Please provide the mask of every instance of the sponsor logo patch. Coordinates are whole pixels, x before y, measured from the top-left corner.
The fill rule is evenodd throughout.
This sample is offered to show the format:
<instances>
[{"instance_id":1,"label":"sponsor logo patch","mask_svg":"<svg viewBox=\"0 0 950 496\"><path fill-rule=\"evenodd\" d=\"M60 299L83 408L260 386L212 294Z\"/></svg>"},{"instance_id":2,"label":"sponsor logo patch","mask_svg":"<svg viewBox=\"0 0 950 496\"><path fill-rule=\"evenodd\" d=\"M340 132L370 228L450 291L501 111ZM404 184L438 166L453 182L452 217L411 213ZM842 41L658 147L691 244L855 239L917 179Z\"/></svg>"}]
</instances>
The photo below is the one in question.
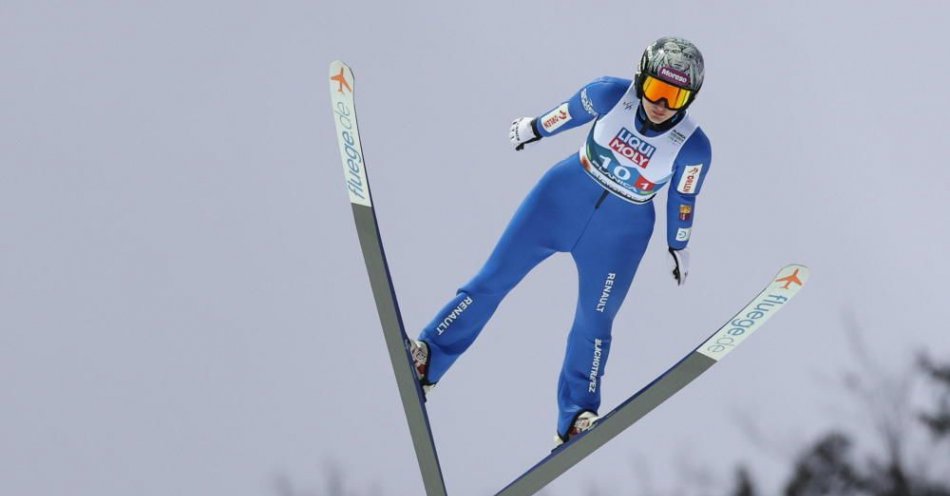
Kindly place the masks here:
<instances>
[{"instance_id":1,"label":"sponsor logo patch","mask_svg":"<svg viewBox=\"0 0 950 496\"><path fill-rule=\"evenodd\" d=\"M628 159L641 168L645 168L649 165L649 161L656 150L654 146L644 141L637 135L623 127L609 143L609 148L618 155Z\"/></svg>"},{"instance_id":2,"label":"sponsor logo patch","mask_svg":"<svg viewBox=\"0 0 950 496\"><path fill-rule=\"evenodd\" d=\"M674 84L684 86L689 85L690 80L689 76L685 73L667 66L661 68L658 75L663 79Z\"/></svg>"},{"instance_id":3,"label":"sponsor logo patch","mask_svg":"<svg viewBox=\"0 0 950 496\"><path fill-rule=\"evenodd\" d=\"M696 191L697 186L702 169L705 164L698 164L692 165L686 167L684 172L681 177L677 189L679 192L688 194Z\"/></svg>"},{"instance_id":4,"label":"sponsor logo patch","mask_svg":"<svg viewBox=\"0 0 950 496\"><path fill-rule=\"evenodd\" d=\"M690 237L691 228L678 228L675 238L678 241L688 241Z\"/></svg>"},{"instance_id":5,"label":"sponsor logo patch","mask_svg":"<svg viewBox=\"0 0 950 496\"><path fill-rule=\"evenodd\" d=\"M553 132L571 120L571 116L568 110L568 103L564 103L541 118L542 128L549 133Z\"/></svg>"}]
</instances>

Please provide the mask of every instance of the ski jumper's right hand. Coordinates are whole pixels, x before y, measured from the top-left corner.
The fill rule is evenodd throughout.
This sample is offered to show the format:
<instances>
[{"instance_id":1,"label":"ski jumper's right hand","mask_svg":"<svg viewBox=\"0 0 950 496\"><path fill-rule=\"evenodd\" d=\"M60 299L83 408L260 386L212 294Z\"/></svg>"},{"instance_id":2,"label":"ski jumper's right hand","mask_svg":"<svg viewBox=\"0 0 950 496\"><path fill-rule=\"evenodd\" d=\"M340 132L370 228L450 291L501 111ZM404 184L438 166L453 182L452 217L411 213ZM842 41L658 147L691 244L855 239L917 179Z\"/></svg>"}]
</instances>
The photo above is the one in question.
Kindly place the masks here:
<instances>
[{"instance_id":1,"label":"ski jumper's right hand","mask_svg":"<svg viewBox=\"0 0 950 496\"><path fill-rule=\"evenodd\" d=\"M513 121L509 133L509 139L515 147L516 151L522 150L526 144L540 140L541 137L536 128L536 119L531 117L521 117Z\"/></svg>"},{"instance_id":2,"label":"ski jumper's right hand","mask_svg":"<svg viewBox=\"0 0 950 496\"><path fill-rule=\"evenodd\" d=\"M590 122L616 105L629 87L632 81L613 78L603 77L597 79L580 89L570 98L539 117L522 117L514 120L511 125L509 137L516 150L520 151L525 145Z\"/></svg>"}]
</instances>

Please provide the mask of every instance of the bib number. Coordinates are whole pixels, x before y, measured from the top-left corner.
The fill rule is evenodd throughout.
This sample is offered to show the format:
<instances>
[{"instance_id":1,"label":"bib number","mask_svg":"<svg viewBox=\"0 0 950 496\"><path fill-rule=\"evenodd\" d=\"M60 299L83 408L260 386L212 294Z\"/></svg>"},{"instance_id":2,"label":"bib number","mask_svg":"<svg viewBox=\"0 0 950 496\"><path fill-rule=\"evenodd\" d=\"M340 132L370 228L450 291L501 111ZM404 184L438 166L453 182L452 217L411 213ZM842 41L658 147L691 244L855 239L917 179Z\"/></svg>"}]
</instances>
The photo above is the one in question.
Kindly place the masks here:
<instances>
[{"instance_id":1,"label":"bib number","mask_svg":"<svg viewBox=\"0 0 950 496\"><path fill-rule=\"evenodd\" d=\"M628 182L632 176L632 175L629 169L621 165L617 165L611 172L610 165L612 161L611 157L607 156L601 155L602 162L602 167L606 170L610 172L616 177L624 182Z\"/></svg>"}]
</instances>

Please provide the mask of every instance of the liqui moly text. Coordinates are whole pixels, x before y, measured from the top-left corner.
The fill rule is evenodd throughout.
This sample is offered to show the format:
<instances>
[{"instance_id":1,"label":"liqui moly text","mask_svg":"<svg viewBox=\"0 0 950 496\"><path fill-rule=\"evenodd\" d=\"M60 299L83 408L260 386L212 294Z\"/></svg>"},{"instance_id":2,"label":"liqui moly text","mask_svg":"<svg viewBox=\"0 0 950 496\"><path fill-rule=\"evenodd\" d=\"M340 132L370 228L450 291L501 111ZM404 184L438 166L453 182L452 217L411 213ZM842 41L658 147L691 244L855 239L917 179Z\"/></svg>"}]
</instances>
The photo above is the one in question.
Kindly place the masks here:
<instances>
[{"instance_id":1,"label":"liqui moly text","mask_svg":"<svg viewBox=\"0 0 950 496\"><path fill-rule=\"evenodd\" d=\"M625 128L621 128L617 135L611 140L609 145L610 149L620 156L625 157L641 168L646 168L656 148L643 140L637 135Z\"/></svg>"}]
</instances>

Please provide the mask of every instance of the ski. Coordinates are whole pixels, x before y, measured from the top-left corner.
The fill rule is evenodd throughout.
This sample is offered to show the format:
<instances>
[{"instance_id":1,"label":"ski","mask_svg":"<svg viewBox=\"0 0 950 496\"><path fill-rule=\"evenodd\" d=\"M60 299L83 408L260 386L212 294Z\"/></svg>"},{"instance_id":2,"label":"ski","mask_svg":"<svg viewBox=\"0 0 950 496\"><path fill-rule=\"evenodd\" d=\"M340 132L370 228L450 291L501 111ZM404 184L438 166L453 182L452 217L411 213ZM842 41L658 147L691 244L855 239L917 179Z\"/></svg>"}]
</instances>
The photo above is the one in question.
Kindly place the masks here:
<instances>
[{"instance_id":1,"label":"ski","mask_svg":"<svg viewBox=\"0 0 950 496\"><path fill-rule=\"evenodd\" d=\"M753 300L694 350L675 365L599 420L592 429L562 445L499 492L495 496L528 496L535 493L607 442L632 425L710 368L740 344L798 293L807 281L810 270L803 265L791 264L781 269L771 283L756 296Z\"/></svg>"},{"instance_id":2,"label":"ski","mask_svg":"<svg viewBox=\"0 0 950 496\"><path fill-rule=\"evenodd\" d=\"M418 383L409 352L409 341L405 332L385 254L372 201L357 122L354 101L355 80L351 69L340 60L330 63L330 93L346 186L352 206L356 227L397 385L406 417L427 496L446 496L446 489L424 402L424 395Z\"/></svg>"}]
</instances>

